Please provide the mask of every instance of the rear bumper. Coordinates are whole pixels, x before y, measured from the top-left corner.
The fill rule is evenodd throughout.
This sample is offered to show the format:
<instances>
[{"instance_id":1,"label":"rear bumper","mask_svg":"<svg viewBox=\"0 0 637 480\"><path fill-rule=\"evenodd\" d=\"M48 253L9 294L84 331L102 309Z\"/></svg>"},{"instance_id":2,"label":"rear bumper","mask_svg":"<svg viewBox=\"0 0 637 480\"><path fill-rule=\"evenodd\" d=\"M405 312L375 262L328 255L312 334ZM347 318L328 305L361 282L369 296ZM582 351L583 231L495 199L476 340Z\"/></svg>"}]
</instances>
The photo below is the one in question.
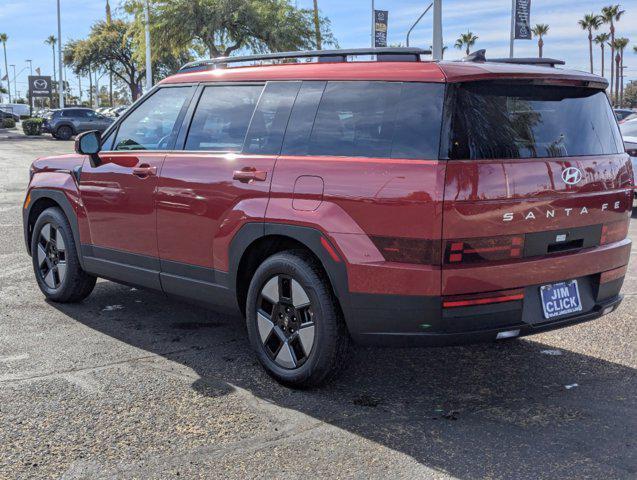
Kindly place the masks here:
<instances>
[{"instance_id":1,"label":"rear bumper","mask_svg":"<svg viewBox=\"0 0 637 480\"><path fill-rule=\"evenodd\" d=\"M505 331L514 337L533 334L595 319L615 309L622 299L620 292L624 279L625 267L608 271L574 278L578 283L583 311L548 320L544 316L540 295L540 287L555 280L525 286L521 290L525 298L495 303L448 307L443 306L448 297L354 294L350 294L347 302L342 302L351 337L358 343L369 345L404 346L432 346L462 344L495 340ZM574 279L562 277L557 281L564 281ZM494 291L492 296L497 297L500 292Z\"/></svg>"},{"instance_id":2,"label":"rear bumper","mask_svg":"<svg viewBox=\"0 0 637 480\"><path fill-rule=\"evenodd\" d=\"M397 347L438 346L460 345L484 342L490 342L498 339L499 334L505 334L506 338L526 336L578 324L599 318L616 309L623 300L623 296L618 295L597 303L590 311L562 319L534 324L519 322L513 322L507 326L503 325L497 328L487 327L473 330L449 333L430 333L426 332L394 333L389 332L361 333L352 336L357 343L365 345L390 346Z\"/></svg>"}]
</instances>

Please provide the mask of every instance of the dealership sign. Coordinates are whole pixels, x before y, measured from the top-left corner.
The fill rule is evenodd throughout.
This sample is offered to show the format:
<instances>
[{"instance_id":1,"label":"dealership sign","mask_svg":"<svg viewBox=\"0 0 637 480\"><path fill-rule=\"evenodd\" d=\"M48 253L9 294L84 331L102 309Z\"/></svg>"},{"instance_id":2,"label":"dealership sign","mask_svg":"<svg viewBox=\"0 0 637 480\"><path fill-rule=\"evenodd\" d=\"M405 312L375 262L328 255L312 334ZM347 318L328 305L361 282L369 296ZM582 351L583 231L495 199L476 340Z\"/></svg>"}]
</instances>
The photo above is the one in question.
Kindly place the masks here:
<instances>
[{"instance_id":1,"label":"dealership sign","mask_svg":"<svg viewBox=\"0 0 637 480\"><path fill-rule=\"evenodd\" d=\"M515 0L515 7L514 18L515 26L514 39L524 39L528 40L532 39L532 35L530 23L530 16L531 0Z\"/></svg>"},{"instance_id":2,"label":"dealership sign","mask_svg":"<svg viewBox=\"0 0 637 480\"><path fill-rule=\"evenodd\" d=\"M386 47L387 45L388 12L383 10L374 10L374 23L375 21L374 30L374 47Z\"/></svg>"},{"instance_id":3,"label":"dealership sign","mask_svg":"<svg viewBox=\"0 0 637 480\"><path fill-rule=\"evenodd\" d=\"M50 97L52 92L52 82L50 76L28 76L29 90L29 94L31 98L38 97Z\"/></svg>"}]
</instances>

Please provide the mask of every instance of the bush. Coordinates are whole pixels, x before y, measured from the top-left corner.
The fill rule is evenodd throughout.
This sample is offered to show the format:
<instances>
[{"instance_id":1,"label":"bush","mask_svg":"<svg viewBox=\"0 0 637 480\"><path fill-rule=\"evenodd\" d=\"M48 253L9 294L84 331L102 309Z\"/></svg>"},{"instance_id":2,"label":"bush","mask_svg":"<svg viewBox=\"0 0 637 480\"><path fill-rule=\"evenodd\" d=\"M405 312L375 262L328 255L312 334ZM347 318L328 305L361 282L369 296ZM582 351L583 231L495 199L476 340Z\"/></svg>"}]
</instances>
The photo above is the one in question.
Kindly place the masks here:
<instances>
[{"instance_id":1,"label":"bush","mask_svg":"<svg viewBox=\"0 0 637 480\"><path fill-rule=\"evenodd\" d=\"M2 126L5 128L14 128L16 124L15 120L12 118L4 118L2 122Z\"/></svg>"},{"instance_id":2,"label":"bush","mask_svg":"<svg viewBox=\"0 0 637 480\"><path fill-rule=\"evenodd\" d=\"M22 126L23 130L26 135L40 135L42 132L42 127L43 119L39 118L30 118L22 121Z\"/></svg>"}]
</instances>

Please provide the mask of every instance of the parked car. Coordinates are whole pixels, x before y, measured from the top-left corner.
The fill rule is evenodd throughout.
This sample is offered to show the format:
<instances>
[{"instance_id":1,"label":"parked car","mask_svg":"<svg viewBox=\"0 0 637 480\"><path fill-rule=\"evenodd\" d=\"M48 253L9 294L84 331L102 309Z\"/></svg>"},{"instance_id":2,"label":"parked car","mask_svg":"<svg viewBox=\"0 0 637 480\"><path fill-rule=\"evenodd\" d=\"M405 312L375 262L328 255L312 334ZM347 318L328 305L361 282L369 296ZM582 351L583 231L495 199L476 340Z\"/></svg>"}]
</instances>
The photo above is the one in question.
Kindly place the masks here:
<instances>
[{"instance_id":1,"label":"parked car","mask_svg":"<svg viewBox=\"0 0 637 480\"><path fill-rule=\"evenodd\" d=\"M66 108L62 109L54 110L51 115L44 117L44 122L42 128L44 133L51 133L56 139L67 140L79 133L91 130L96 130L102 132L108 128L112 122L112 118L107 117L87 108Z\"/></svg>"},{"instance_id":2,"label":"parked car","mask_svg":"<svg viewBox=\"0 0 637 480\"><path fill-rule=\"evenodd\" d=\"M30 109L29 105L25 104L13 103L0 103L0 109L11 113L19 116L19 118L30 117Z\"/></svg>"},{"instance_id":3,"label":"parked car","mask_svg":"<svg viewBox=\"0 0 637 480\"><path fill-rule=\"evenodd\" d=\"M620 130L622 134L624 143L625 149L631 159L633 168L633 173L637 175L637 118L623 123L620 126ZM637 196L637 186L636 184L634 191L636 198Z\"/></svg>"},{"instance_id":4,"label":"parked car","mask_svg":"<svg viewBox=\"0 0 637 480\"><path fill-rule=\"evenodd\" d=\"M130 106L118 106L120 107L116 107L111 110L111 114L117 117L121 116L122 114L126 112L129 107Z\"/></svg>"},{"instance_id":5,"label":"parked car","mask_svg":"<svg viewBox=\"0 0 637 480\"><path fill-rule=\"evenodd\" d=\"M627 237L631 206L628 194L634 182L628 156L623 150L620 132L605 93L606 80L584 72L499 61L424 61L418 48L322 52L320 62L214 69L215 59L190 65L158 84L103 133L87 132L76 138L76 154L36 159L23 208L25 237L39 288L51 302L78 302L90 295L98 277L156 290L242 314L257 358L270 375L286 385L309 386L328 380L343 364L349 342L389 345L440 345L513 338L592 320L612 312L619 305L632 243ZM374 53L377 61L353 62L351 56ZM316 52L276 54L272 57L317 56Z\"/></svg>"},{"instance_id":6,"label":"parked car","mask_svg":"<svg viewBox=\"0 0 637 480\"><path fill-rule=\"evenodd\" d=\"M9 118L13 119L16 123L20 121L20 119L19 115L11 113L11 112L0 109L0 120L2 120L5 118Z\"/></svg>"},{"instance_id":7,"label":"parked car","mask_svg":"<svg viewBox=\"0 0 637 480\"><path fill-rule=\"evenodd\" d=\"M633 113L625 117L621 120L619 122L620 125L626 122L637 119L637 113Z\"/></svg>"},{"instance_id":8,"label":"parked car","mask_svg":"<svg viewBox=\"0 0 637 480\"><path fill-rule=\"evenodd\" d=\"M631 109L614 109L614 112L616 117L618 121L622 121L623 120L627 117L631 115L635 114L635 111Z\"/></svg>"}]
</instances>

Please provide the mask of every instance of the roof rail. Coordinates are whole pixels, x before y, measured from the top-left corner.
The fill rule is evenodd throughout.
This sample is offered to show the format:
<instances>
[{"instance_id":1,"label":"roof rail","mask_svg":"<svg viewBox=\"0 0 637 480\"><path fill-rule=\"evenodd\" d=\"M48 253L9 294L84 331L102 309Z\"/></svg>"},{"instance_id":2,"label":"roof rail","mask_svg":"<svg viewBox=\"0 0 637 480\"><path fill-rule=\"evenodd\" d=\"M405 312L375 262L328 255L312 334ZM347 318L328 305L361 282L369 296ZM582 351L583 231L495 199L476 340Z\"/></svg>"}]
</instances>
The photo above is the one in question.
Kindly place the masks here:
<instances>
[{"instance_id":1,"label":"roof rail","mask_svg":"<svg viewBox=\"0 0 637 480\"><path fill-rule=\"evenodd\" d=\"M464 57L461 61L464 62L479 62L502 63L529 65L547 65L554 68L557 65L565 65L565 61L551 58L539 58L535 57L517 58L496 58L486 59L486 49L480 49Z\"/></svg>"},{"instance_id":2,"label":"roof rail","mask_svg":"<svg viewBox=\"0 0 637 480\"><path fill-rule=\"evenodd\" d=\"M387 47L381 48L365 48L330 50L303 51L291 52L279 52L264 54L242 56L222 57L191 62L181 67L178 71L181 73L190 71L211 69L219 67L224 68L227 64L234 63L253 62L273 60L295 59L302 58L318 58L318 62L346 62L348 56L376 55L378 61L420 61L420 55L430 55L432 51L416 48L411 48L401 47L397 48Z\"/></svg>"},{"instance_id":3,"label":"roof rail","mask_svg":"<svg viewBox=\"0 0 637 480\"><path fill-rule=\"evenodd\" d=\"M557 59L549 58L528 57L524 58L499 58L489 59L490 62L517 64L540 65L547 65L551 67L555 67L557 65L565 65L565 61Z\"/></svg>"}]
</instances>

